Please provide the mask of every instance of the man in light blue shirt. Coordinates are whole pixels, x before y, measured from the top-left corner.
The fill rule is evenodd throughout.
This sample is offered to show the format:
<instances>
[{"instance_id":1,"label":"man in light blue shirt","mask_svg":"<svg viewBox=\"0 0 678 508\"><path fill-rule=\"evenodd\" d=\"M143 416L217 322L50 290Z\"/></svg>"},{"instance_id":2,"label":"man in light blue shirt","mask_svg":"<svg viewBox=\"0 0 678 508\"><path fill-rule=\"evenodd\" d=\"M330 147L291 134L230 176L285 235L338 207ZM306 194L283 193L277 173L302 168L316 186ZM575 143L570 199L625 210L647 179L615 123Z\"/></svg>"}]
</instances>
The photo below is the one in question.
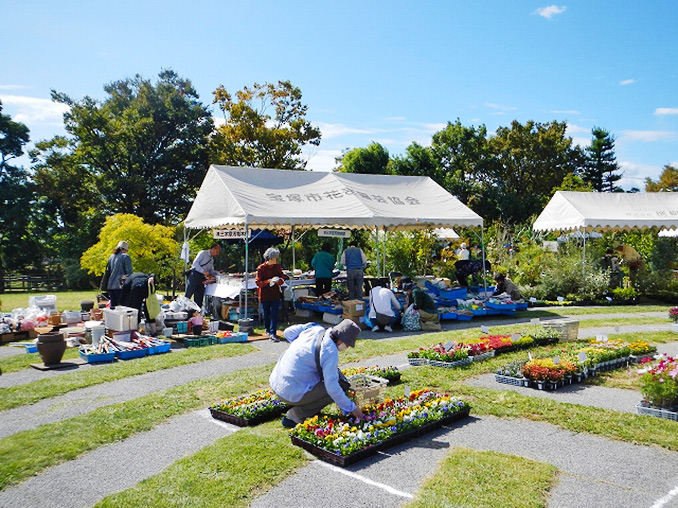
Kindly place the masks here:
<instances>
[{"instance_id":1,"label":"man in light blue shirt","mask_svg":"<svg viewBox=\"0 0 678 508\"><path fill-rule=\"evenodd\" d=\"M292 427L317 414L326 406L333 402L345 413L351 413L358 418L362 418L362 411L346 395L339 384L339 352L354 346L361 329L352 321L347 318L335 326L326 330L320 325L313 323L292 326L285 330L285 337L291 343L289 347L280 357L269 378L270 386L281 400L293 406L282 420L282 424L287 427ZM316 346L319 337L322 337L319 362L324 380L321 380L316 361Z\"/></svg>"},{"instance_id":2,"label":"man in light blue shirt","mask_svg":"<svg viewBox=\"0 0 678 508\"><path fill-rule=\"evenodd\" d=\"M363 271L367 263L366 257L363 251L357 245L355 241L352 241L347 249L344 250L341 257L341 263L345 266L347 274L347 283L349 294L349 299L363 299Z\"/></svg>"}]
</instances>

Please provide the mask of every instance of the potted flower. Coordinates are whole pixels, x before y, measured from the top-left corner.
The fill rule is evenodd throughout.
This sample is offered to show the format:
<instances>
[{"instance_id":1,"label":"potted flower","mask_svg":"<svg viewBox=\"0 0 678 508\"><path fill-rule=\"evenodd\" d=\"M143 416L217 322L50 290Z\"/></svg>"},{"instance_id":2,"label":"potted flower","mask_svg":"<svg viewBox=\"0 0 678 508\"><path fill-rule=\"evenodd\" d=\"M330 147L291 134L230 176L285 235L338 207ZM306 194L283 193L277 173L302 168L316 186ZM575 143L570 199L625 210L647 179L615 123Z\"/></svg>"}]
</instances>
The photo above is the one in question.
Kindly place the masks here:
<instances>
[{"instance_id":1,"label":"potted flower","mask_svg":"<svg viewBox=\"0 0 678 508\"><path fill-rule=\"evenodd\" d=\"M639 371L641 373L640 382L640 388L644 398L645 405L652 408L674 412L678 410L678 380L676 379L678 372L678 360L669 356L662 356L659 362L655 365Z\"/></svg>"},{"instance_id":2,"label":"potted flower","mask_svg":"<svg viewBox=\"0 0 678 508\"><path fill-rule=\"evenodd\" d=\"M678 333L678 307L671 307L669 310L669 317L673 322L671 325L671 331Z\"/></svg>"}]
</instances>

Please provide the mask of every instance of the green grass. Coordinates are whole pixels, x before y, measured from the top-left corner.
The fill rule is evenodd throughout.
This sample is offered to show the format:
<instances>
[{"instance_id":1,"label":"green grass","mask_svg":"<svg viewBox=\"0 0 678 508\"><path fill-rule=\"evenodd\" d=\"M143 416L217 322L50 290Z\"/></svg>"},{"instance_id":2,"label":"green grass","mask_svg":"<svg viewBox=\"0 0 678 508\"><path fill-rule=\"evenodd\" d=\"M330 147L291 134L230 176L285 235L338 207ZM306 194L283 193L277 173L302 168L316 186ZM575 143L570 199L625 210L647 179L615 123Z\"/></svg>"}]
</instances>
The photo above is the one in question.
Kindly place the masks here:
<instances>
[{"instance_id":1,"label":"green grass","mask_svg":"<svg viewBox=\"0 0 678 508\"><path fill-rule=\"evenodd\" d=\"M628 318L624 318L608 319L604 318L598 319L594 318L588 319L579 319L579 328L605 327L611 327L617 325L622 326L637 325L660 324L669 324L670 320L663 317L630 317Z\"/></svg>"},{"instance_id":2,"label":"green grass","mask_svg":"<svg viewBox=\"0 0 678 508\"><path fill-rule=\"evenodd\" d=\"M87 291L69 291L47 292L21 292L3 293L0 297L0 311L5 312L9 312L16 308L23 308L28 307L29 297L34 296L44 296L48 294L57 296L56 306L59 311L70 310L81 310L80 302L86 300L96 301L96 296L101 292L97 290L89 290Z\"/></svg>"},{"instance_id":3,"label":"green grass","mask_svg":"<svg viewBox=\"0 0 678 508\"><path fill-rule=\"evenodd\" d=\"M141 482L133 488L107 497L96 504L96 508L125 508L136 506L147 508L182 508L186 507L219 508L226 506L233 508L246 507L258 495L274 486L308 461L300 448L290 446L289 436L279 428L279 423L275 422L241 430L236 433L221 439L197 453L176 462L157 475Z\"/></svg>"},{"instance_id":4,"label":"green grass","mask_svg":"<svg viewBox=\"0 0 678 508\"><path fill-rule=\"evenodd\" d=\"M62 462L74 459L86 452L107 444L125 439L134 434L149 430L172 417L200 407L206 407L221 399L249 392L266 385L272 365L239 371L192 382L185 385L154 393L126 402L98 408L89 413L55 423L47 424L0 439L0 490Z\"/></svg>"},{"instance_id":5,"label":"green grass","mask_svg":"<svg viewBox=\"0 0 678 508\"><path fill-rule=\"evenodd\" d=\"M668 310L671 306L667 304L665 305L640 305L618 306L574 307L548 308L541 308L531 309L527 314L528 317L542 317L565 316L593 315L598 314L626 314L644 312L665 312L668 318Z\"/></svg>"},{"instance_id":6,"label":"green grass","mask_svg":"<svg viewBox=\"0 0 678 508\"><path fill-rule=\"evenodd\" d=\"M423 482L413 500L404 508L480 508L542 508L547 506L547 498L550 487L556 480L557 469L551 465L520 457L487 451L479 451L460 447L453 450L440 462L434 475Z\"/></svg>"},{"instance_id":7,"label":"green grass","mask_svg":"<svg viewBox=\"0 0 678 508\"><path fill-rule=\"evenodd\" d=\"M209 346L200 348L191 348L182 352L153 355L128 361L122 361L87 369L80 370L24 384L6 388L0 391L0 411L36 402L40 400L61 395L70 391L145 373L157 371L218 358L224 358L244 355L258 350L254 346L247 344L229 344Z\"/></svg>"}]
</instances>

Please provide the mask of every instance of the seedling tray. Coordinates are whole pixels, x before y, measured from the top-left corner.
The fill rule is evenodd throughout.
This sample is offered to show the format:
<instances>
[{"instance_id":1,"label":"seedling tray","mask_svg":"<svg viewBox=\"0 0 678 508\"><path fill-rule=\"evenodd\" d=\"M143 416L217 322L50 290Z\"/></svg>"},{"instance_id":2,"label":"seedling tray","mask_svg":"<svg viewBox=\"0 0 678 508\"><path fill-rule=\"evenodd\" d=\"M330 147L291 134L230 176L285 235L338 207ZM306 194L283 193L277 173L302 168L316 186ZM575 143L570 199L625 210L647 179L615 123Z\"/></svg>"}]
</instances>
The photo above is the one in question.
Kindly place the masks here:
<instances>
[{"instance_id":1,"label":"seedling tray","mask_svg":"<svg viewBox=\"0 0 678 508\"><path fill-rule=\"evenodd\" d=\"M142 349L135 350L119 351L115 352L115 356L119 359L124 360L137 358L147 356L147 348Z\"/></svg>"},{"instance_id":2,"label":"seedling tray","mask_svg":"<svg viewBox=\"0 0 678 508\"><path fill-rule=\"evenodd\" d=\"M116 356L115 352L105 353L101 353L87 354L82 351L79 351L79 355L82 359L88 363L93 363L110 362L115 361Z\"/></svg>"},{"instance_id":3,"label":"seedling tray","mask_svg":"<svg viewBox=\"0 0 678 508\"><path fill-rule=\"evenodd\" d=\"M324 461L342 467L346 467L374 454L384 449L403 443L432 431L444 425L452 423L468 417L470 409L467 407L460 411L454 413L443 418L426 424L422 426L391 437L380 443L368 447L345 456L338 455L293 436L290 437L293 444L302 448Z\"/></svg>"},{"instance_id":4,"label":"seedling tray","mask_svg":"<svg viewBox=\"0 0 678 508\"><path fill-rule=\"evenodd\" d=\"M240 343L248 341L248 334L241 332L232 332L230 336L218 337L219 344L234 343Z\"/></svg>"},{"instance_id":5,"label":"seedling tray","mask_svg":"<svg viewBox=\"0 0 678 508\"><path fill-rule=\"evenodd\" d=\"M281 405L276 407L274 411L248 419L237 416L231 414L214 408L210 408L210 412L213 418L242 427L256 425L268 421L281 415L281 414L290 408L286 405Z\"/></svg>"}]
</instances>

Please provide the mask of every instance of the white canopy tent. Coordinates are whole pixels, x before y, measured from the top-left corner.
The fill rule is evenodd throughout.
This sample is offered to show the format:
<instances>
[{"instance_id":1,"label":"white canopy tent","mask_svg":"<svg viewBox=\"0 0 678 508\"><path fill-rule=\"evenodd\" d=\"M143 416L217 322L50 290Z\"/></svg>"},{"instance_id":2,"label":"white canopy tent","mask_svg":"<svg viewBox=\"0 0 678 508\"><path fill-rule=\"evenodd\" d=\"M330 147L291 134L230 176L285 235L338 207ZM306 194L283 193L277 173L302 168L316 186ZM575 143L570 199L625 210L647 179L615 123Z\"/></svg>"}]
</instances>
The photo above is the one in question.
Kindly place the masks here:
<instances>
[{"instance_id":1,"label":"white canopy tent","mask_svg":"<svg viewBox=\"0 0 678 508\"><path fill-rule=\"evenodd\" d=\"M603 231L660 228L678 229L678 193L606 193L557 191L534 223L533 229L537 231Z\"/></svg>"},{"instance_id":2,"label":"white canopy tent","mask_svg":"<svg viewBox=\"0 0 678 508\"><path fill-rule=\"evenodd\" d=\"M672 229L678 228L678 193L609 193L557 191L532 226L535 231L561 231L598 232L623 230L665 228ZM584 257L586 245L586 234L584 240Z\"/></svg>"},{"instance_id":3,"label":"white canopy tent","mask_svg":"<svg viewBox=\"0 0 678 508\"><path fill-rule=\"evenodd\" d=\"M191 229L216 228L239 228L303 229L327 227L392 231L418 230L422 229L483 226L482 218L428 177L394 176L280 170L211 165L185 221L185 227ZM248 262L248 249L246 248L246 266Z\"/></svg>"}]
</instances>

